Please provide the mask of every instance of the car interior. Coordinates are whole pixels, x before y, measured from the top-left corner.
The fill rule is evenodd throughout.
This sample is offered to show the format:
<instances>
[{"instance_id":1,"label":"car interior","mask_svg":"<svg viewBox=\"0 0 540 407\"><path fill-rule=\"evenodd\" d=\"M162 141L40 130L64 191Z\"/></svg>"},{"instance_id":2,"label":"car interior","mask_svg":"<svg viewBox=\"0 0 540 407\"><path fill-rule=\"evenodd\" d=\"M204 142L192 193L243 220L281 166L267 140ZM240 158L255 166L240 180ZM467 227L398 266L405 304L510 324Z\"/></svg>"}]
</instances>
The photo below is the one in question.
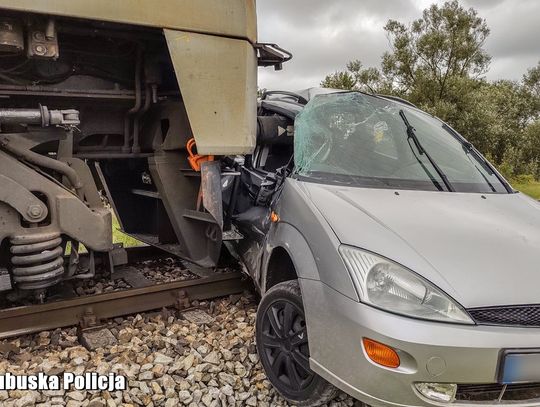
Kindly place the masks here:
<instances>
[{"instance_id":1,"label":"car interior","mask_svg":"<svg viewBox=\"0 0 540 407\"><path fill-rule=\"evenodd\" d=\"M254 228L263 231L265 220L268 216L271 199L279 188L281 181L293 167L294 140L293 133L294 118L300 112L307 101L299 96L287 93L277 95L273 91L270 95L264 96L260 102L258 112L258 130L256 146L253 154L242 157L230 157L226 162L229 170L223 179L223 195L225 215L226 225L234 223L242 231Z\"/></svg>"}]
</instances>

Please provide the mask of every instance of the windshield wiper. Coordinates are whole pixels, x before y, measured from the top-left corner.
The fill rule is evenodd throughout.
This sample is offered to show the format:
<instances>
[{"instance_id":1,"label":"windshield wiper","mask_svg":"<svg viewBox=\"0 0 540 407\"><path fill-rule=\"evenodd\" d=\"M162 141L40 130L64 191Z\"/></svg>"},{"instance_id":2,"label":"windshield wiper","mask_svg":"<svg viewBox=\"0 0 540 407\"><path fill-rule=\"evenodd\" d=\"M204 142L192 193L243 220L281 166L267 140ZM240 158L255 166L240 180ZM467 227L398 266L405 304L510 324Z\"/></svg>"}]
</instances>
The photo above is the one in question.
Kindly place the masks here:
<instances>
[{"instance_id":1,"label":"windshield wiper","mask_svg":"<svg viewBox=\"0 0 540 407\"><path fill-rule=\"evenodd\" d=\"M415 130L408 120L403 110L399 110L399 114L406 126L408 139L412 139L418 150L421 155L425 155L428 160L439 176L442 180L446 187L449 192L455 192L455 190L444 173L431 157L425 149L424 149L416 135Z\"/></svg>"},{"instance_id":2,"label":"windshield wiper","mask_svg":"<svg viewBox=\"0 0 540 407\"><path fill-rule=\"evenodd\" d=\"M469 156L474 156L474 157L478 163L479 162L483 168L487 171L489 175L496 175L491 167L490 167L488 162L479 154L471 143L467 141L464 142L462 142L462 148L466 154L471 155Z\"/></svg>"},{"instance_id":3,"label":"windshield wiper","mask_svg":"<svg viewBox=\"0 0 540 407\"><path fill-rule=\"evenodd\" d=\"M462 144L462 148L468 155L472 155L481 165L489 174L495 176L507 191L508 193L512 193L515 191L513 189L506 181L502 176L495 171L490 162L486 160L471 143L466 140L447 124L443 122L442 127L446 131L460 143ZM493 189L492 185L489 186ZM489 185L489 181L485 180L487 181Z\"/></svg>"},{"instance_id":4,"label":"windshield wiper","mask_svg":"<svg viewBox=\"0 0 540 407\"><path fill-rule=\"evenodd\" d=\"M467 142L462 143L462 147L472 165L473 165L493 192L497 192L494 186L493 185L484 174L472 160L470 156L474 154L475 157L480 158L476 153L471 143ZM484 168L486 169L486 165L485 161L479 161ZM494 174L492 170L488 167L487 170L492 173L490 175Z\"/></svg>"}]
</instances>

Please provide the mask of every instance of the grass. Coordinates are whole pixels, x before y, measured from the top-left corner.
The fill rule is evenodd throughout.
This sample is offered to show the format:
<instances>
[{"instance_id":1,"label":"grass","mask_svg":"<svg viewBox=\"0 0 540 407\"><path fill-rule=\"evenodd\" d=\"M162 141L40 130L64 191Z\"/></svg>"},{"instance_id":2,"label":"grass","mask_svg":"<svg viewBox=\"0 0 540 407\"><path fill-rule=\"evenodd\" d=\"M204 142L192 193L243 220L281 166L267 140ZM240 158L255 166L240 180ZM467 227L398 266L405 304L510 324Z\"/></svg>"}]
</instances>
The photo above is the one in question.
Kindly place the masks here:
<instances>
[{"instance_id":1,"label":"grass","mask_svg":"<svg viewBox=\"0 0 540 407\"><path fill-rule=\"evenodd\" d=\"M535 199L540 200L540 182L534 181L533 182L521 183L512 183L512 186L516 189L523 193L528 195Z\"/></svg>"},{"instance_id":2,"label":"grass","mask_svg":"<svg viewBox=\"0 0 540 407\"><path fill-rule=\"evenodd\" d=\"M113 243L123 243L124 247L131 247L144 245L143 243L125 234L119 230L120 226L117 218L113 214Z\"/></svg>"}]
</instances>

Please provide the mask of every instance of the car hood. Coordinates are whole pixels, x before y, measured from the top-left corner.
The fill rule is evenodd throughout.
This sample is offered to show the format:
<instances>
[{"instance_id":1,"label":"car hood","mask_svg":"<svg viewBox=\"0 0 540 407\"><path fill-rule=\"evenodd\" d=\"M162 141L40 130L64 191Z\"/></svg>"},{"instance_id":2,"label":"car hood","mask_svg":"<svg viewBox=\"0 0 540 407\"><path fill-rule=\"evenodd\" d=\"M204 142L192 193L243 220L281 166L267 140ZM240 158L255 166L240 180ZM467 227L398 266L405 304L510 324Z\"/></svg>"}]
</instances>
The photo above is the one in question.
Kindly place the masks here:
<instances>
[{"instance_id":1,"label":"car hood","mask_svg":"<svg viewBox=\"0 0 540 407\"><path fill-rule=\"evenodd\" d=\"M413 270L438 286L467 308L486 306L523 304L540 304L540 204L522 194L487 194L414 191L403 191L333 186L310 183L303 183L307 194L328 222L342 243L366 249L391 259Z\"/></svg>"}]
</instances>

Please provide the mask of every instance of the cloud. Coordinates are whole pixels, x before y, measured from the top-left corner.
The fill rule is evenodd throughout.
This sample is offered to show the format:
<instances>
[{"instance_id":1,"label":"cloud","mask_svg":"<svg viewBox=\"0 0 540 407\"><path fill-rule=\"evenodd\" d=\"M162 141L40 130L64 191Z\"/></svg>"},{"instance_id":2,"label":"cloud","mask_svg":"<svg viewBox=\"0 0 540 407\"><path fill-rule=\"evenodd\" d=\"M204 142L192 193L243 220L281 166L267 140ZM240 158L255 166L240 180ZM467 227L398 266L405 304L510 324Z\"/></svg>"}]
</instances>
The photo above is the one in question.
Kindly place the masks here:
<instances>
[{"instance_id":1,"label":"cloud","mask_svg":"<svg viewBox=\"0 0 540 407\"><path fill-rule=\"evenodd\" d=\"M293 53L294 59L285 65L282 72L273 72L268 68L260 70L260 78L259 83L261 87L274 88L299 89L318 85L327 74L343 68L350 59L361 59L366 66L377 66L384 51L388 49L388 41L382 29L388 18L398 18L404 15L413 16L416 9L410 0L366 0L362 1L354 0L329 1L317 0L260 0L258 4L259 24L259 41L276 42Z\"/></svg>"},{"instance_id":2,"label":"cloud","mask_svg":"<svg viewBox=\"0 0 540 407\"><path fill-rule=\"evenodd\" d=\"M504 57L537 54L535 55L539 56L540 47L538 43L538 36L540 32L538 24L538 16L540 12L540 2L522 1L518 3L512 3L508 1L500 2L497 7L491 7L482 14L491 28L491 34L488 41L487 48L495 57Z\"/></svg>"},{"instance_id":3,"label":"cloud","mask_svg":"<svg viewBox=\"0 0 540 407\"><path fill-rule=\"evenodd\" d=\"M379 66L381 55L390 48L383 27L388 19L409 22L421 16L421 11L434 1L425 0L258 0L259 41L276 43L294 53L294 59L286 64L283 71L275 72L269 68L259 69L259 86L264 88L294 90L318 85L325 75L344 68L345 64L352 59L359 59L367 66ZM484 47L493 56L491 69L487 76L491 79L519 79L528 68L535 65L540 56L538 41L540 34L540 26L536 21L540 11L540 0L463 0L464 7L474 7L482 18L486 19L492 32Z\"/></svg>"},{"instance_id":4,"label":"cloud","mask_svg":"<svg viewBox=\"0 0 540 407\"><path fill-rule=\"evenodd\" d=\"M489 9L497 6L505 2L505 0L466 0L467 5L468 5L476 9L481 8L485 10L485 9Z\"/></svg>"}]
</instances>

